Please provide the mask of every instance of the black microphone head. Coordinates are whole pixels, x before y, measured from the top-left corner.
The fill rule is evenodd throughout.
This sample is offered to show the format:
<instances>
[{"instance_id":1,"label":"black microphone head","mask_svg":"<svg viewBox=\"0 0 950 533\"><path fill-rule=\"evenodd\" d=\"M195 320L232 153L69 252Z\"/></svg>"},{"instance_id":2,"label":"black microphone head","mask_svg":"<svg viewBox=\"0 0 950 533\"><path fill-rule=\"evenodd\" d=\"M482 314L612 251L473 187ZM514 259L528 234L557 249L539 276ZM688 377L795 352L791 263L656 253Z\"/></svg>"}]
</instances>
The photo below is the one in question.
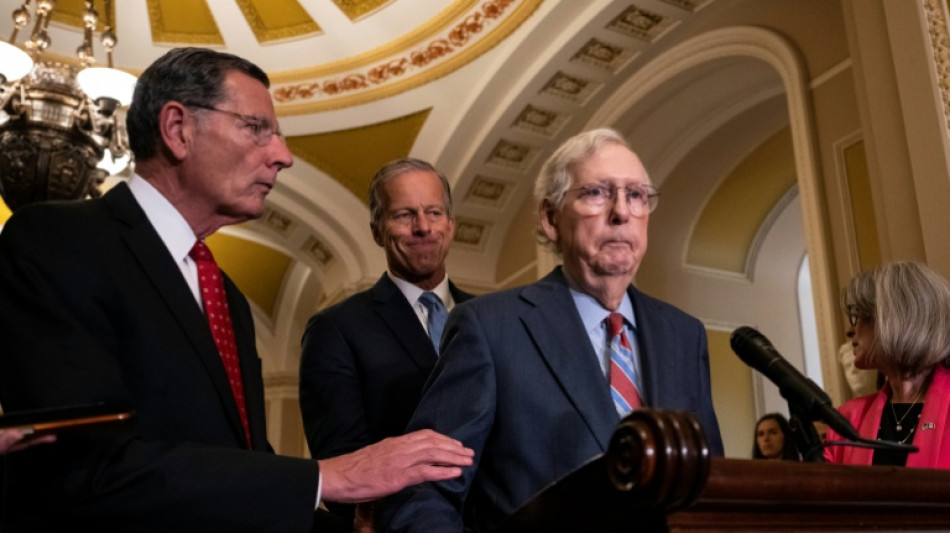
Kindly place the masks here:
<instances>
[{"instance_id":1,"label":"black microphone head","mask_svg":"<svg viewBox=\"0 0 950 533\"><path fill-rule=\"evenodd\" d=\"M759 369L761 364L767 364L773 359L781 357L769 340L762 334L752 327L746 326L742 326L733 331L730 337L730 346L743 362L752 367ZM764 357L768 361L762 361Z\"/></svg>"}]
</instances>

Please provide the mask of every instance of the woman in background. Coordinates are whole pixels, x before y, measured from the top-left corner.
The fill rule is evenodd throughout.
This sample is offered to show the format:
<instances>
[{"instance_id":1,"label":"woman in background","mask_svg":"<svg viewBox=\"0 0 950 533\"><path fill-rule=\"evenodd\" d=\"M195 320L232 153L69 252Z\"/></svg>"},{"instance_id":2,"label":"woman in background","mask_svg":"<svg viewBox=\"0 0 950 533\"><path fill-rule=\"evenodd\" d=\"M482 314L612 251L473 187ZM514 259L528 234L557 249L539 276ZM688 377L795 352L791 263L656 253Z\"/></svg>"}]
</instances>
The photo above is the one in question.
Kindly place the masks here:
<instances>
[{"instance_id":1,"label":"woman in background","mask_svg":"<svg viewBox=\"0 0 950 533\"><path fill-rule=\"evenodd\" d=\"M771 413L763 416L757 421L755 428L755 442L753 448L753 459L786 460L799 461L800 457L794 443L790 425L786 418L780 413Z\"/></svg>"},{"instance_id":2,"label":"woman in background","mask_svg":"<svg viewBox=\"0 0 950 533\"><path fill-rule=\"evenodd\" d=\"M838 408L864 438L911 443L920 449L915 453L842 446L825 447L825 457L828 462L867 465L905 465L909 467L950 468L950 371L947 366L950 353L950 283L922 263L896 261L869 272L860 273L851 280L842 295L842 304L848 315L851 325L847 333L854 348L855 364L858 368L879 370L887 380L877 393L853 399ZM833 429L828 430L828 441L842 439Z\"/></svg>"}]
</instances>

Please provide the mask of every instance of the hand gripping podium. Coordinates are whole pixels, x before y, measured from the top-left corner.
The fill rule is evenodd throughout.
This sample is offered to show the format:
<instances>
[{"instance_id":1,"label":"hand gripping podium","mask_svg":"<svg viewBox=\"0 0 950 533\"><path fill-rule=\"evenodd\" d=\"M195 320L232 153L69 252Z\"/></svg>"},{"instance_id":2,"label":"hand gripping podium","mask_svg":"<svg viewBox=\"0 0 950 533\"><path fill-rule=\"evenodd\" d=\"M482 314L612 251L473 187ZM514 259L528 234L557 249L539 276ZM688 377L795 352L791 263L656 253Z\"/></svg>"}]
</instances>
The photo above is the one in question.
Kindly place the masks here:
<instances>
[{"instance_id":1,"label":"hand gripping podium","mask_svg":"<svg viewBox=\"0 0 950 533\"><path fill-rule=\"evenodd\" d=\"M585 531L602 533L623 532L665 532L866 531L950 531L950 471L893 467L852 466L711 457L699 423L691 414L640 408L621 421L606 452L540 492L498 527L498 533Z\"/></svg>"}]
</instances>

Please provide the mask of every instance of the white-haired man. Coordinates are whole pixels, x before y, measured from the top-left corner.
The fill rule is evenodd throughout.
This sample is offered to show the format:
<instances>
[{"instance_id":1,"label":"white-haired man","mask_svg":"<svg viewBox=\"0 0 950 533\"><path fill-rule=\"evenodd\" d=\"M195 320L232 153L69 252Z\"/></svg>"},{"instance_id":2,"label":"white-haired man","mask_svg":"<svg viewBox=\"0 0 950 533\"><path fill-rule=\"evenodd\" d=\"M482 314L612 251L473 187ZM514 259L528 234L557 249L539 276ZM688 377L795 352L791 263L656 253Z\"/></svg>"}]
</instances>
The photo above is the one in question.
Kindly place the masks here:
<instances>
[{"instance_id":1,"label":"white-haired man","mask_svg":"<svg viewBox=\"0 0 950 533\"><path fill-rule=\"evenodd\" d=\"M457 439L475 451L475 464L464 469L461 479L424 484L405 490L385 502L377 523L389 531L459 532L465 526L477 532L492 529L544 487L606 451L611 436L622 416L640 406L689 411L698 417L714 454L722 454L721 438L711 399L705 329L696 318L640 292L632 283L647 246L647 224L658 197L643 165L621 136L610 129L585 132L566 141L544 165L536 185L540 236L561 255L564 264L536 283L458 304L445 327L441 356L408 429L431 428Z\"/></svg>"}]
</instances>

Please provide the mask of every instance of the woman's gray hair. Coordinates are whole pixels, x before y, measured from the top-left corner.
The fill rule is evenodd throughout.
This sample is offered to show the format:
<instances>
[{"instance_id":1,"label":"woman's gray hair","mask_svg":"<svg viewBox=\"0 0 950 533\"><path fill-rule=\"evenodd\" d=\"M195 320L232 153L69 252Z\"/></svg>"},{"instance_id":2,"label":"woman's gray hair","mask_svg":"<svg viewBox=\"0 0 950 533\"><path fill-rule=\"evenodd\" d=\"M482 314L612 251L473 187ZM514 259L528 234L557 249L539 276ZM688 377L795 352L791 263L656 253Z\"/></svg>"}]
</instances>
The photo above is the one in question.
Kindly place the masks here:
<instances>
[{"instance_id":1,"label":"woman's gray hair","mask_svg":"<svg viewBox=\"0 0 950 533\"><path fill-rule=\"evenodd\" d=\"M842 305L847 313L850 305L859 319L874 321L874 334L872 344L868 352L868 362L880 369L898 373L901 377L908 378L916 376L940 363L950 366L950 282L925 265L915 262L891 262L871 271L860 273L853 278L842 292Z\"/></svg>"},{"instance_id":2,"label":"woman's gray hair","mask_svg":"<svg viewBox=\"0 0 950 533\"><path fill-rule=\"evenodd\" d=\"M568 139L549 157L542 167L535 184L534 191L538 215L536 232L540 243L558 252L557 244L550 241L544 231L541 221L544 214L546 204L558 210L562 208L566 193L573 184L572 167L590 157L602 147L608 144L617 144L629 149L629 144L619 132L609 128L601 128L583 132Z\"/></svg>"}]
</instances>

